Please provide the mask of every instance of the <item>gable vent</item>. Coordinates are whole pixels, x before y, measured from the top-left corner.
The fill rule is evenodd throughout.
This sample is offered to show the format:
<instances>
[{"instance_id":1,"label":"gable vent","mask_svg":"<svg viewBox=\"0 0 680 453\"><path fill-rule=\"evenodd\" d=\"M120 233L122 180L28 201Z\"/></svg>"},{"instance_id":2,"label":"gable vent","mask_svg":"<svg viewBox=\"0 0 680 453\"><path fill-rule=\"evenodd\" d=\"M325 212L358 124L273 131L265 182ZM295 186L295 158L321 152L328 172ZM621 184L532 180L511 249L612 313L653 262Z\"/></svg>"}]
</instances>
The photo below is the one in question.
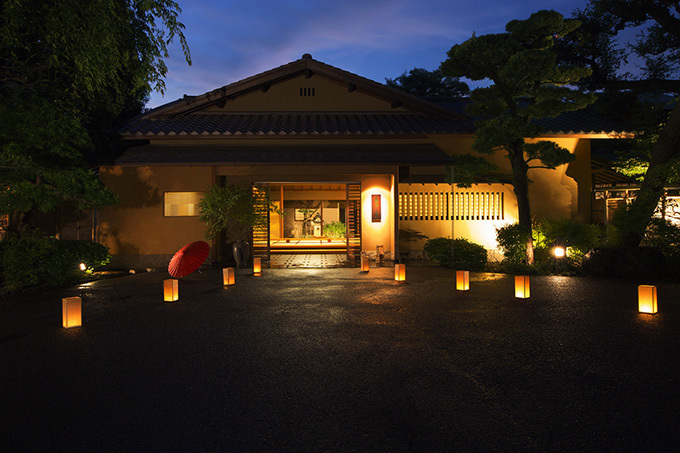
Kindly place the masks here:
<instances>
[{"instance_id":1,"label":"gable vent","mask_svg":"<svg viewBox=\"0 0 680 453\"><path fill-rule=\"evenodd\" d=\"M300 88L300 96L308 97L309 96L315 96L315 88L313 87L309 87L305 88Z\"/></svg>"}]
</instances>

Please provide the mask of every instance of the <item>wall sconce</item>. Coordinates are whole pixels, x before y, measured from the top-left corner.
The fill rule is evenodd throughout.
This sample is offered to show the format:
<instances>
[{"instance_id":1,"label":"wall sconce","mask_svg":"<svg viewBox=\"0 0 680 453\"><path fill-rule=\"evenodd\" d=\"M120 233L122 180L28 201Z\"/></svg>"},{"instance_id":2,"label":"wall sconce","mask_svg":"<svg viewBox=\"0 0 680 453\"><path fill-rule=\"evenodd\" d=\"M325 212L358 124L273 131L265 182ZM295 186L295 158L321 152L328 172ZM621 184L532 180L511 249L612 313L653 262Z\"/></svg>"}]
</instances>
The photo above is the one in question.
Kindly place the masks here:
<instances>
[{"instance_id":1,"label":"wall sconce","mask_svg":"<svg viewBox=\"0 0 680 453\"><path fill-rule=\"evenodd\" d=\"M530 298L530 280L529 276L515 276L515 298Z\"/></svg>"},{"instance_id":2,"label":"wall sconce","mask_svg":"<svg viewBox=\"0 0 680 453\"><path fill-rule=\"evenodd\" d=\"M226 286L230 286L235 284L235 270L232 266L228 268L223 268L223 285Z\"/></svg>"},{"instance_id":3,"label":"wall sconce","mask_svg":"<svg viewBox=\"0 0 680 453\"><path fill-rule=\"evenodd\" d=\"M372 222L374 223L381 222L381 196L382 195L378 194L371 195L372 217Z\"/></svg>"},{"instance_id":4,"label":"wall sconce","mask_svg":"<svg viewBox=\"0 0 680 453\"><path fill-rule=\"evenodd\" d=\"M178 300L178 279L167 279L163 281L164 289L164 302L173 302Z\"/></svg>"},{"instance_id":5,"label":"wall sconce","mask_svg":"<svg viewBox=\"0 0 680 453\"><path fill-rule=\"evenodd\" d=\"M62 298L62 307L63 327L66 328L78 327L82 325L82 321L81 308L82 304L81 301L81 297L69 297L65 298Z\"/></svg>"},{"instance_id":6,"label":"wall sconce","mask_svg":"<svg viewBox=\"0 0 680 453\"><path fill-rule=\"evenodd\" d=\"M255 276L260 276L262 271L261 258L262 257L254 257L253 260L253 271Z\"/></svg>"},{"instance_id":7,"label":"wall sconce","mask_svg":"<svg viewBox=\"0 0 680 453\"><path fill-rule=\"evenodd\" d=\"M469 271L459 270L456 273L456 289L460 291L465 291L469 290Z\"/></svg>"},{"instance_id":8,"label":"wall sconce","mask_svg":"<svg viewBox=\"0 0 680 453\"><path fill-rule=\"evenodd\" d=\"M638 294L639 312L642 313L652 314L656 314L658 310L657 305L657 290L656 286L650 285L638 285Z\"/></svg>"},{"instance_id":9,"label":"wall sconce","mask_svg":"<svg viewBox=\"0 0 680 453\"><path fill-rule=\"evenodd\" d=\"M405 282L406 276L406 270L405 264L396 264L395 267L395 281L400 282Z\"/></svg>"},{"instance_id":10,"label":"wall sconce","mask_svg":"<svg viewBox=\"0 0 680 453\"><path fill-rule=\"evenodd\" d=\"M364 255L361 255L361 271L364 272L369 272L370 266L370 261L368 257Z\"/></svg>"}]
</instances>

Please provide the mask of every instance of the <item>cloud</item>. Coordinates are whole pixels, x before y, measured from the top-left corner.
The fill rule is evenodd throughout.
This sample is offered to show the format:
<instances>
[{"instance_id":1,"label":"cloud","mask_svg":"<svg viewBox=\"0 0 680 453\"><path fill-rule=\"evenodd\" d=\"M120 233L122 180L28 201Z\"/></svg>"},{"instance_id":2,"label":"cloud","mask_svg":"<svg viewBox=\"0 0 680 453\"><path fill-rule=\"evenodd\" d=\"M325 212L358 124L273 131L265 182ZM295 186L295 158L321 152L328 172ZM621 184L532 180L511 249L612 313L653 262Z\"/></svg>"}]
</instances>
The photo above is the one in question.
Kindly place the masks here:
<instances>
[{"instance_id":1,"label":"cloud","mask_svg":"<svg viewBox=\"0 0 680 453\"><path fill-rule=\"evenodd\" d=\"M417 66L433 69L446 58L446 52L453 44L464 41L474 32L481 34L502 31L508 20L527 17L536 10L552 8L568 14L576 7L583 7L587 0L551 0L514 2L503 0L452 1L448 0L289 0L285 2L271 0L249 1L193 0L184 4L180 20L187 26L185 31L192 53L193 67L186 66L179 49L173 47L166 82L167 89L165 99L154 93L149 106L156 106L188 94L200 94L300 58L303 53L310 53L317 59L378 81L399 75L403 71Z\"/></svg>"}]
</instances>

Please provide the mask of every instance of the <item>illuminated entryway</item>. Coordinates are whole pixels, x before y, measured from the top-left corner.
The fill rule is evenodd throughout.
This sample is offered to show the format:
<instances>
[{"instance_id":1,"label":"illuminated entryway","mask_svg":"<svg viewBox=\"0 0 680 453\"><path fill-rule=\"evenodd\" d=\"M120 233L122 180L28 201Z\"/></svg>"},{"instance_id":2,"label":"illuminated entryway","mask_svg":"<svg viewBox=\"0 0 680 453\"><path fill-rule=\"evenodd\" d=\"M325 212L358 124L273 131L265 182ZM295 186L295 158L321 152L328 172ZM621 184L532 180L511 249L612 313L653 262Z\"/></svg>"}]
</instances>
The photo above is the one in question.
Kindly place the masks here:
<instances>
[{"instance_id":1,"label":"illuminated entryway","mask_svg":"<svg viewBox=\"0 0 680 453\"><path fill-rule=\"evenodd\" d=\"M329 255L325 261L329 267L334 267L341 263L351 262L358 259L361 249L361 185L357 183L270 183L256 185L268 187L271 200L281 213L268 212L268 228L254 232L254 254L270 260L272 265L279 265L283 262L299 261L298 255ZM320 257L308 257L307 262L318 261L321 267ZM294 257L289 259L276 258L279 254ZM343 255L345 259L330 258L330 255Z\"/></svg>"}]
</instances>

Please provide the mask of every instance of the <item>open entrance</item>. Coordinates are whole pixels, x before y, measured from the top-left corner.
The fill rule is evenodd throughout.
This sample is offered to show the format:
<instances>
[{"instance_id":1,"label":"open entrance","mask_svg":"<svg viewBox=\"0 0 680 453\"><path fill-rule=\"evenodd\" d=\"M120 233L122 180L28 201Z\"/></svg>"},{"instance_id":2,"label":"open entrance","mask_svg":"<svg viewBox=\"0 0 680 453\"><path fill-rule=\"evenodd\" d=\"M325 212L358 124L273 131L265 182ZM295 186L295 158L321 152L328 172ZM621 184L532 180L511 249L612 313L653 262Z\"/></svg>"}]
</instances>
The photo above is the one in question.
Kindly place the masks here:
<instances>
[{"instance_id":1,"label":"open entrance","mask_svg":"<svg viewBox=\"0 0 680 453\"><path fill-rule=\"evenodd\" d=\"M358 258L361 248L361 240L360 227L361 223L360 204L361 189L359 183L267 183L271 199L281 213L269 212L268 231L254 232L254 247L255 255L271 261L272 265L284 267L296 267L291 263L298 263L302 268L305 263L313 267L328 267L351 264Z\"/></svg>"}]
</instances>

